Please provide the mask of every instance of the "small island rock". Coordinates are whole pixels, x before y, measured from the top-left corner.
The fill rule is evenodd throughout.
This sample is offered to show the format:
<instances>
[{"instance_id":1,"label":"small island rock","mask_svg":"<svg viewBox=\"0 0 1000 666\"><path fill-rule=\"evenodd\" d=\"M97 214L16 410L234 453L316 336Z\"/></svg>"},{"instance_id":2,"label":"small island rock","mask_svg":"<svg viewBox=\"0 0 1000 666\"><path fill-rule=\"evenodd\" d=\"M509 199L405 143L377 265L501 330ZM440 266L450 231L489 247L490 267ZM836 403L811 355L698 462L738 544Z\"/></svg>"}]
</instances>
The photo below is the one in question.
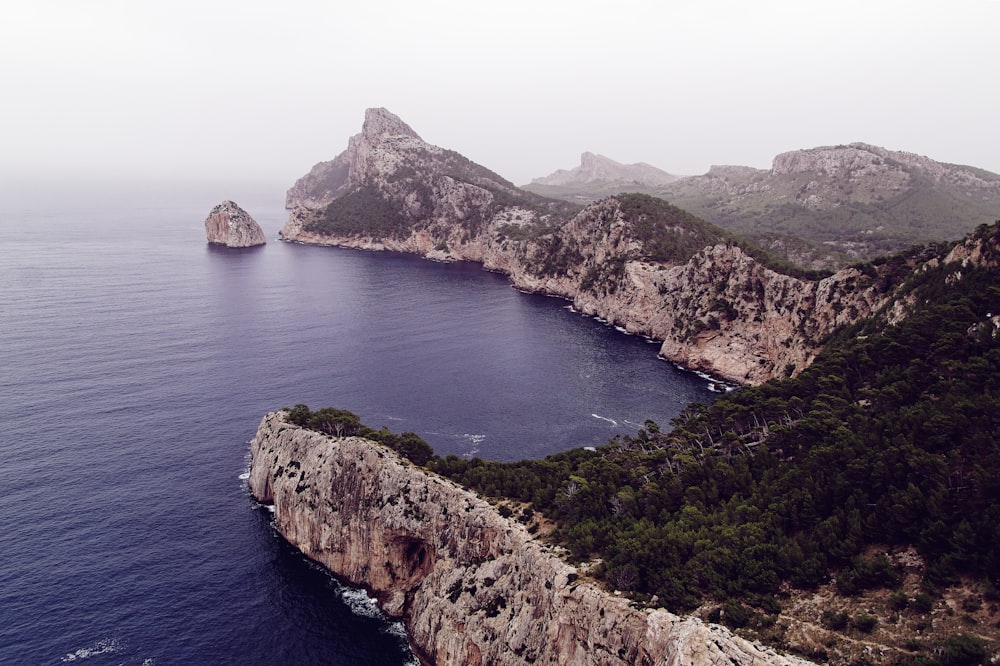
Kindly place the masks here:
<instances>
[{"instance_id":1,"label":"small island rock","mask_svg":"<svg viewBox=\"0 0 1000 666\"><path fill-rule=\"evenodd\" d=\"M215 206L210 212L205 221L206 234L208 242L234 248L258 246L266 244L266 238L259 224L244 210L234 202L227 200Z\"/></svg>"}]
</instances>

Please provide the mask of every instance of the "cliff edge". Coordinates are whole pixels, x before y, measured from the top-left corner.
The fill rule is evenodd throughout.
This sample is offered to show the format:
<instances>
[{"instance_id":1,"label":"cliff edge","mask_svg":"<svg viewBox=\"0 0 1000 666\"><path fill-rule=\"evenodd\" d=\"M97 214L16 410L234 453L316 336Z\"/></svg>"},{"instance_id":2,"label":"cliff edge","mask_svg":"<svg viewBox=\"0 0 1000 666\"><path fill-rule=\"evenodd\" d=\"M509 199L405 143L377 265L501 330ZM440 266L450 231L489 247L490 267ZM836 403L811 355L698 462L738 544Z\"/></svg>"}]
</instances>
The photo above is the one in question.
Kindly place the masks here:
<instances>
[{"instance_id":1,"label":"cliff edge","mask_svg":"<svg viewBox=\"0 0 1000 666\"><path fill-rule=\"evenodd\" d=\"M567 664L703 666L776 664L790 666L810 663L780 654L737 637L723 627L671 614L663 609L642 609L582 578L580 572L560 559L557 550L533 538L521 523L504 517L474 493L414 465L379 444L357 437L335 438L287 423L283 411L265 415L251 444L250 489L257 500L274 505L274 525L287 540L342 579L370 590L387 614L403 619L416 652L426 664Z\"/></svg>"}]
</instances>

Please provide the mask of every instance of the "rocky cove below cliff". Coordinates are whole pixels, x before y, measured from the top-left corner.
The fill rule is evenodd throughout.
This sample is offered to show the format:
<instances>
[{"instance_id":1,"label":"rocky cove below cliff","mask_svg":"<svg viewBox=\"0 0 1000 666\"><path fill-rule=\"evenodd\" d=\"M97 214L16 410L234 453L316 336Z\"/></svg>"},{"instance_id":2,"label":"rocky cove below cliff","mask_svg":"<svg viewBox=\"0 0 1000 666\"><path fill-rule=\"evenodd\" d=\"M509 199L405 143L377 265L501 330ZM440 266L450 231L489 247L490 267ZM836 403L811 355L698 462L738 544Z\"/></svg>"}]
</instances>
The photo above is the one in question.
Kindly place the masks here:
<instances>
[{"instance_id":1,"label":"rocky cove below cliff","mask_svg":"<svg viewBox=\"0 0 1000 666\"><path fill-rule=\"evenodd\" d=\"M792 665L810 663L780 654L733 635L728 629L658 609L642 607L604 589L561 559L559 549L534 538L520 521L502 516L490 503L454 483L417 466L378 443L355 437L337 438L296 426L280 411L265 415L251 444L250 492L260 502L274 505L274 526L292 545L348 583L366 588L390 617L403 619L413 648L425 664L567 664L704 666L766 664Z\"/></svg>"},{"instance_id":2,"label":"rocky cove below cliff","mask_svg":"<svg viewBox=\"0 0 1000 666\"><path fill-rule=\"evenodd\" d=\"M461 229L417 230L403 237L321 234L309 231L294 210L279 236L286 241L377 251L403 252L438 261L470 261L507 276L516 289L563 298L573 303L574 310L660 342L659 356L680 366L739 384L757 385L773 378L794 375L807 367L821 350L824 339L837 328L874 313L892 299L885 281L852 267L818 281L782 274L768 267L733 243L718 243L703 248L682 264L628 257L635 252L618 199L613 198L593 205L559 230L558 240L519 241L510 239L511 227L504 217L492 221L474 237L463 237ZM538 270L551 262L567 261L565 268ZM561 246L553 258L551 245ZM571 264L565 255L578 259Z\"/></svg>"}]
</instances>

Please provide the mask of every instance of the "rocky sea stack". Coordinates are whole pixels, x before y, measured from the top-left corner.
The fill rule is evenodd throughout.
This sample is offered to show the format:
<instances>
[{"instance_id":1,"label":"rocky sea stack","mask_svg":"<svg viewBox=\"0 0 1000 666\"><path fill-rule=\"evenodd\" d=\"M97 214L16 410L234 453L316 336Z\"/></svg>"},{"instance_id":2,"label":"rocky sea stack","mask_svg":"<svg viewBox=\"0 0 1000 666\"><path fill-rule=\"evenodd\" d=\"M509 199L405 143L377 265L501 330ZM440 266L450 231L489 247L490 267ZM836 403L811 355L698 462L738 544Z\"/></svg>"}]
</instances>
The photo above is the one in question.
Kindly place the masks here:
<instances>
[{"instance_id":1,"label":"rocky sea stack","mask_svg":"<svg viewBox=\"0 0 1000 666\"><path fill-rule=\"evenodd\" d=\"M208 243L236 248L259 246L266 244L266 238L260 226L249 214L233 201L227 200L213 207L205 221L206 236Z\"/></svg>"}]
</instances>

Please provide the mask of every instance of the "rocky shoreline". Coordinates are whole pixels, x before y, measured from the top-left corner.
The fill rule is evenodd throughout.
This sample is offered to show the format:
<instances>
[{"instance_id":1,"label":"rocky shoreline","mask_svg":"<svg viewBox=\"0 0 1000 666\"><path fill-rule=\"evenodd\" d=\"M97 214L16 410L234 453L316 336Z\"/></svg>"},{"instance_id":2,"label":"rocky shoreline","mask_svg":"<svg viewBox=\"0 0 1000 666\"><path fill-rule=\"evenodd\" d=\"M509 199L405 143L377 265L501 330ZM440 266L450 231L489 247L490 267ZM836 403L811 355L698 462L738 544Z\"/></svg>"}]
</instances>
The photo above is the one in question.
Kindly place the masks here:
<instances>
[{"instance_id":1,"label":"rocky shoreline","mask_svg":"<svg viewBox=\"0 0 1000 666\"><path fill-rule=\"evenodd\" d=\"M666 610L639 607L616 594L606 592L560 558L558 549L535 539L519 521L504 517L485 500L447 480L418 467L377 443L354 437L336 439L286 422L283 411L265 415L251 444L249 486L256 500L273 505L275 527L288 541L343 580L370 590L388 616L402 619L416 652L426 664L493 664L501 666L528 664L567 664L705 666L768 664L795 666L810 663L746 641L723 627L673 615Z\"/></svg>"}]
</instances>

